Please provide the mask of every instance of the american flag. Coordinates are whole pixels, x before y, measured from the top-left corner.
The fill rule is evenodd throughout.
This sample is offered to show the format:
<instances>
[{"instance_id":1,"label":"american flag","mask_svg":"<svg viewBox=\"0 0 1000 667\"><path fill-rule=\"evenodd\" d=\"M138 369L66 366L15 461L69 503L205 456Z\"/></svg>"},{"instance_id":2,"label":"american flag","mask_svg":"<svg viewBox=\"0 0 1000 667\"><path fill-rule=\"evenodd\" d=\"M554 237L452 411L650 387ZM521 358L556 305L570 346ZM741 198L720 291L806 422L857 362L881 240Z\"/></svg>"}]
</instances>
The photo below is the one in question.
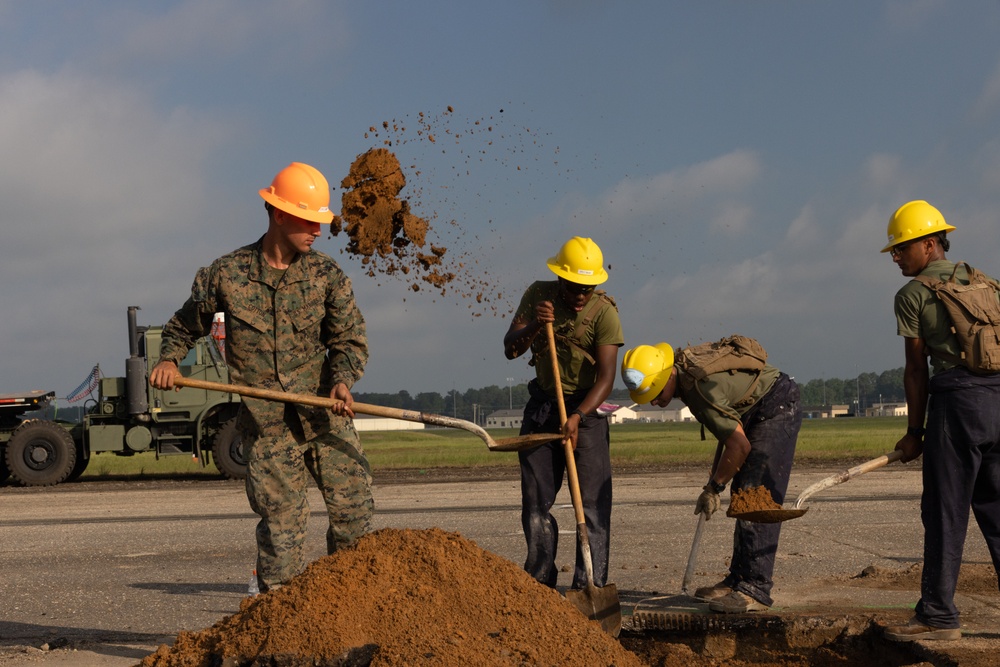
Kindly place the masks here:
<instances>
[{"instance_id":1,"label":"american flag","mask_svg":"<svg viewBox=\"0 0 1000 667\"><path fill-rule=\"evenodd\" d=\"M92 393L98 386L100 378L100 372L99 365L95 365L86 380L82 383L72 392L67 396L66 400L70 402L75 402Z\"/></svg>"}]
</instances>

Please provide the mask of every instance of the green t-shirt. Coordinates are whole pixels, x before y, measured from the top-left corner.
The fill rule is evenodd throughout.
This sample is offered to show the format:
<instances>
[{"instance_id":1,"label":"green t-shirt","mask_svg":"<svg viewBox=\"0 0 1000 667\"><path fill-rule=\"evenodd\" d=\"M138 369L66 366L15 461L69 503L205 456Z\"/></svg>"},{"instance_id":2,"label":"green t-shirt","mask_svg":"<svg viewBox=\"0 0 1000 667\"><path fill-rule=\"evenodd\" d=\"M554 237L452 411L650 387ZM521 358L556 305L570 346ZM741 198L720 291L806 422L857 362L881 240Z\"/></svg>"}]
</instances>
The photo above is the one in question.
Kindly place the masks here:
<instances>
[{"instance_id":1,"label":"green t-shirt","mask_svg":"<svg viewBox=\"0 0 1000 667\"><path fill-rule=\"evenodd\" d=\"M951 331L951 321L945 307L931 290L915 280L910 280L895 294L894 307L898 335L908 338L921 338L931 350L959 356L961 351L957 338ZM941 280L948 280L955 268L955 264L947 260L934 260L920 273ZM956 367L955 363L930 356L932 375ZM964 267L960 267L957 276L960 282L967 283L967 274Z\"/></svg>"},{"instance_id":2,"label":"green t-shirt","mask_svg":"<svg viewBox=\"0 0 1000 667\"><path fill-rule=\"evenodd\" d=\"M528 321L534 318L534 307L538 302L549 301L554 304L555 316L554 328L562 389L565 395L593 387L597 380L597 366L569 344L565 337L572 337L578 326L585 318L590 317L591 321L581 334L577 344L596 360L598 347L605 345L623 346L624 339L619 316L616 306L596 292L578 314L558 297L558 281L536 281L527 288L514 315L514 319ZM531 346L536 376L542 389L550 395L555 395L555 382L550 358L548 354L548 340L543 328L536 336ZM595 299L599 300L588 313Z\"/></svg>"},{"instance_id":3,"label":"green t-shirt","mask_svg":"<svg viewBox=\"0 0 1000 667\"><path fill-rule=\"evenodd\" d=\"M695 389L686 393L678 383L677 395L691 410L694 417L721 442L727 439L736 429L741 417L749 411L773 386L780 372L777 368L766 364L761 372L759 381L746 404L738 406L733 405L744 396L756 376L755 372L749 371L721 372L712 374L701 380Z\"/></svg>"}]
</instances>

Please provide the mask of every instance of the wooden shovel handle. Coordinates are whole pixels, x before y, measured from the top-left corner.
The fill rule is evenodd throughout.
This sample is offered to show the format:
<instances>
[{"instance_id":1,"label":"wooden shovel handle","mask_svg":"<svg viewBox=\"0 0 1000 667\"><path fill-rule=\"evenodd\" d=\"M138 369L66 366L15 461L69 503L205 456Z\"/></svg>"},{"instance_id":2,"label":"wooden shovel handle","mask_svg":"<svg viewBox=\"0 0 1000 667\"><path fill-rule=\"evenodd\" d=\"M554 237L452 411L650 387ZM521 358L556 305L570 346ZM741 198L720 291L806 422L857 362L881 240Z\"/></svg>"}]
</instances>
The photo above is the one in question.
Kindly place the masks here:
<instances>
[{"instance_id":1,"label":"wooden shovel handle","mask_svg":"<svg viewBox=\"0 0 1000 667\"><path fill-rule=\"evenodd\" d=\"M902 450L893 450L892 452L874 459L870 460L851 468L845 472L839 473L823 479L804 490L797 499L794 508L801 509L805 501L811 496L818 492L847 481L861 475L901 459L903 455Z\"/></svg>"},{"instance_id":2,"label":"wooden shovel handle","mask_svg":"<svg viewBox=\"0 0 1000 667\"><path fill-rule=\"evenodd\" d=\"M175 386L197 388L236 394L253 398L330 408L340 403L337 399L314 395L285 392L275 390L205 381L177 375L174 379ZM483 439L489 447L495 446L494 441L481 427L465 420L415 411L363 403L353 402L351 408L353 412L377 416L462 429L472 432Z\"/></svg>"}]
</instances>

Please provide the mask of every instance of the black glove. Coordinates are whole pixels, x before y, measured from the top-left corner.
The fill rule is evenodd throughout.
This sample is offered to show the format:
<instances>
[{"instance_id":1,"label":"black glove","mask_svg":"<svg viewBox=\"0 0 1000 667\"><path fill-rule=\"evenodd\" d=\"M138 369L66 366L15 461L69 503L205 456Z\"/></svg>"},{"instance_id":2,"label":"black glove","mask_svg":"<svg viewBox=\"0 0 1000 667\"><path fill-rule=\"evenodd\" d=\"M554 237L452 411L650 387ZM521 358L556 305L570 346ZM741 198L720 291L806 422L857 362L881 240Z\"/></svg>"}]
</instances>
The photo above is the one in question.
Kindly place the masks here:
<instances>
[{"instance_id":1,"label":"black glove","mask_svg":"<svg viewBox=\"0 0 1000 667\"><path fill-rule=\"evenodd\" d=\"M711 515L721 508L721 502L720 495L707 484L698 498L694 514L703 514L706 521L710 519Z\"/></svg>"}]
</instances>

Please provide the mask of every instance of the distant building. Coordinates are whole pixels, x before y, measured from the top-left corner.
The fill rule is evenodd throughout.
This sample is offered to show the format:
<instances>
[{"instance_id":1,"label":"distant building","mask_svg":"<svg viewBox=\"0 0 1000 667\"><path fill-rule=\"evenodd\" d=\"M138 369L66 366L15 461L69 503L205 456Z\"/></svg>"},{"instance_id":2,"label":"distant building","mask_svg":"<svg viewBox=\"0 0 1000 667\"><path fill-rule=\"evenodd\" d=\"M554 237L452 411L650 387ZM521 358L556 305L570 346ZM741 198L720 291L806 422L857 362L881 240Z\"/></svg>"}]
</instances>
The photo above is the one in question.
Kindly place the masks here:
<instances>
[{"instance_id":1,"label":"distant building","mask_svg":"<svg viewBox=\"0 0 1000 667\"><path fill-rule=\"evenodd\" d=\"M357 431L389 431L412 430L424 429L425 425L420 422L415 422L392 418L372 416L356 413L353 422Z\"/></svg>"},{"instance_id":2,"label":"distant building","mask_svg":"<svg viewBox=\"0 0 1000 667\"><path fill-rule=\"evenodd\" d=\"M680 399L675 398L665 407L659 407L648 404L642 405L633 405L630 409L634 411L635 416L634 421L649 423L650 422L658 423L669 422L690 422L695 420L691 411Z\"/></svg>"},{"instance_id":3,"label":"distant building","mask_svg":"<svg viewBox=\"0 0 1000 667\"><path fill-rule=\"evenodd\" d=\"M629 422L636 421L636 414L634 410L634 405L631 407L620 406L604 403L599 410L599 411L607 416L610 424L619 424Z\"/></svg>"},{"instance_id":4,"label":"distant building","mask_svg":"<svg viewBox=\"0 0 1000 667\"><path fill-rule=\"evenodd\" d=\"M908 416L908 411L907 406L905 402L902 403L881 403L873 405L865 409L865 417L895 416Z\"/></svg>"},{"instance_id":5,"label":"distant building","mask_svg":"<svg viewBox=\"0 0 1000 667\"><path fill-rule=\"evenodd\" d=\"M502 409L490 413L486 418L486 428L520 428L523 420L523 410L506 409Z\"/></svg>"},{"instance_id":6,"label":"distant building","mask_svg":"<svg viewBox=\"0 0 1000 667\"><path fill-rule=\"evenodd\" d=\"M849 405L843 404L842 405L820 406L807 406L803 408L803 418L833 418L847 416L850 411Z\"/></svg>"}]
</instances>

